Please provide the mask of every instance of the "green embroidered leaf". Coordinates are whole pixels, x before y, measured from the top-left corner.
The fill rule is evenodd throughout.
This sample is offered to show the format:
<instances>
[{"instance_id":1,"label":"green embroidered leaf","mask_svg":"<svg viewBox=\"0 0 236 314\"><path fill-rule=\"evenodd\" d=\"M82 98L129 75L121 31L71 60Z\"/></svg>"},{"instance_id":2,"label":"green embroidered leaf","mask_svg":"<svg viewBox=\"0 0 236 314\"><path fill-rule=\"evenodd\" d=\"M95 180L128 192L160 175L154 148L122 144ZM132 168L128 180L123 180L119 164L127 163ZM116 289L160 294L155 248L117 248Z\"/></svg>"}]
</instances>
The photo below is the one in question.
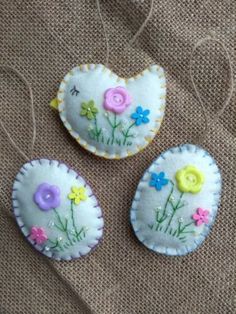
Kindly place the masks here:
<instances>
[{"instance_id":1,"label":"green embroidered leaf","mask_svg":"<svg viewBox=\"0 0 236 314\"><path fill-rule=\"evenodd\" d=\"M90 100L87 105L89 105L87 106L91 108L94 107L94 105L95 105L93 100Z\"/></svg>"},{"instance_id":2,"label":"green embroidered leaf","mask_svg":"<svg viewBox=\"0 0 236 314\"><path fill-rule=\"evenodd\" d=\"M86 116L88 120L90 120L95 119L96 115L98 112L98 110L95 105L93 100L91 100L86 103L87 102L82 102L81 104L81 108L80 115L82 116Z\"/></svg>"},{"instance_id":3,"label":"green embroidered leaf","mask_svg":"<svg viewBox=\"0 0 236 314\"><path fill-rule=\"evenodd\" d=\"M87 114L87 110L86 109L82 109L80 112L81 117L82 116L86 116Z\"/></svg>"},{"instance_id":4,"label":"green embroidered leaf","mask_svg":"<svg viewBox=\"0 0 236 314\"><path fill-rule=\"evenodd\" d=\"M91 111L96 114L97 112L98 114L98 109L96 107L92 107L94 108L91 108Z\"/></svg>"},{"instance_id":5,"label":"green embroidered leaf","mask_svg":"<svg viewBox=\"0 0 236 314\"><path fill-rule=\"evenodd\" d=\"M87 111L88 107L88 106L84 101L81 105L81 107Z\"/></svg>"},{"instance_id":6,"label":"green embroidered leaf","mask_svg":"<svg viewBox=\"0 0 236 314\"><path fill-rule=\"evenodd\" d=\"M94 115L91 111L87 111L87 118L90 120L94 119Z\"/></svg>"}]
</instances>

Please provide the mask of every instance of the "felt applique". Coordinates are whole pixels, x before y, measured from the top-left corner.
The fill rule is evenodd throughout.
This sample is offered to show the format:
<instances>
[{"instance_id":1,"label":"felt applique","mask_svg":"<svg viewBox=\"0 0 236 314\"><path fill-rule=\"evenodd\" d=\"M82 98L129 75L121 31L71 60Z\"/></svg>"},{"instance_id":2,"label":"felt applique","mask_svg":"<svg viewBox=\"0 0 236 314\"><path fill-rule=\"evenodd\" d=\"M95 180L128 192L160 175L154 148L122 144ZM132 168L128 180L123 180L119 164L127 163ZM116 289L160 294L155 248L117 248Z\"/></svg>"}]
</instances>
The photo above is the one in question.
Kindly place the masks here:
<instances>
[{"instance_id":1,"label":"felt applique","mask_svg":"<svg viewBox=\"0 0 236 314\"><path fill-rule=\"evenodd\" d=\"M81 176L61 162L54 160L40 159L31 161L23 165L14 182L12 196L14 213L18 224L22 232L30 243L40 252L49 257L59 260L70 260L88 254L99 242L102 236L104 224L101 209L90 187Z\"/></svg>"},{"instance_id":2,"label":"felt applique","mask_svg":"<svg viewBox=\"0 0 236 314\"><path fill-rule=\"evenodd\" d=\"M95 196L91 188L81 176L63 163L56 160L42 159L32 160L33 153L36 136L36 130L35 115L32 89L26 78L17 70L9 66L1 65L1 69L13 71L25 84L29 91L33 130L29 154L26 154L14 141L0 118L0 124L9 141L16 150L18 154L28 161L22 166L13 183L12 196L13 213L20 228L23 234L26 238L36 250L49 257L58 260L69 260L77 258L87 254L98 245L102 237L104 223L101 209ZM89 104L84 110L88 111L87 115L91 117L89 108L93 114L97 114L93 104ZM80 93L74 84L69 92L75 97ZM54 101L54 105L57 106L57 101Z\"/></svg>"},{"instance_id":3,"label":"felt applique","mask_svg":"<svg viewBox=\"0 0 236 314\"><path fill-rule=\"evenodd\" d=\"M72 136L76 139L78 143L91 152L99 156L107 158L120 159L135 154L144 148L154 137L157 133L161 125L165 107L165 96L166 92L164 72L162 68L156 65L151 66L135 77L128 79L124 79L119 77L103 65L97 64L91 64L89 65L82 65L73 69L66 75L61 84L56 98L51 102L51 106L58 109L62 121Z\"/></svg>"},{"instance_id":4,"label":"felt applique","mask_svg":"<svg viewBox=\"0 0 236 314\"><path fill-rule=\"evenodd\" d=\"M172 148L163 153L156 159L145 173L138 186L133 202L131 210L131 222L135 233L138 239L147 247L155 252L170 255L184 255L191 252L200 246L207 236L212 225L213 225L219 204L221 188L221 176L218 167L212 157L203 148L193 145L188 144Z\"/></svg>"}]
</instances>

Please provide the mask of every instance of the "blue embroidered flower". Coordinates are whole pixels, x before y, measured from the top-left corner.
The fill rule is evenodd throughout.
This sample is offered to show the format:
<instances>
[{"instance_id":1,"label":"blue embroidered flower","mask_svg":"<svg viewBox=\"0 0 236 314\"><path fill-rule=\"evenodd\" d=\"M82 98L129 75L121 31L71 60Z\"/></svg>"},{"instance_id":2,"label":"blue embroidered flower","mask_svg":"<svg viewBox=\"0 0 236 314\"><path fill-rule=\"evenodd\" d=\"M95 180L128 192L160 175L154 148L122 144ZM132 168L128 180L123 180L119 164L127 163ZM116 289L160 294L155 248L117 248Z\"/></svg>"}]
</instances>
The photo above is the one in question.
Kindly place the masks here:
<instances>
[{"instance_id":1,"label":"blue embroidered flower","mask_svg":"<svg viewBox=\"0 0 236 314\"><path fill-rule=\"evenodd\" d=\"M141 106L139 106L136 108L136 112L131 115L131 118L135 120L135 125L138 126L142 124L143 123L145 124L149 122L150 121L148 117L146 117L150 114L150 110L146 109L145 111Z\"/></svg>"},{"instance_id":2,"label":"blue embroidered flower","mask_svg":"<svg viewBox=\"0 0 236 314\"><path fill-rule=\"evenodd\" d=\"M155 187L157 191L160 191L161 190L163 186L167 185L169 180L165 178L165 173L163 172L158 173L160 174L156 173L152 173L151 175L151 179L149 183L149 186L154 187Z\"/></svg>"}]
</instances>

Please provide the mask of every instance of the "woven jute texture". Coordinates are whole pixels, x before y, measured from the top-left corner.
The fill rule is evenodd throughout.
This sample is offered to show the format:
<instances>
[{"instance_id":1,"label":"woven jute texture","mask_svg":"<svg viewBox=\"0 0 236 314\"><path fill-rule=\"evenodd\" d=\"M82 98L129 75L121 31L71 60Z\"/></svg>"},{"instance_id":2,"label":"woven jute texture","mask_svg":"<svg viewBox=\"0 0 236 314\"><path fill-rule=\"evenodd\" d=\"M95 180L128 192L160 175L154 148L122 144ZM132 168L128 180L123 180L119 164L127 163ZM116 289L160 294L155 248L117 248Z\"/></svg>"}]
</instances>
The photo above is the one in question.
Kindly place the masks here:
<instances>
[{"instance_id":1,"label":"woven jute texture","mask_svg":"<svg viewBox=\"0 0 236 314\"><path fill-rule=\"evenodd\" d=\"M39 314L43 313L58 314L64 313L129 314L177 314L224 314L234 313L236 244L235 153L236 118L235 97L217 124L213 126L203 146L214 156L222 172L224 183L221 204L216 222L209 236L200 249L185 257L171 258L152 253L139 243L132 232L129 220L129 211L136 187L144 171L158 155L169 147L190 141L202 132L204 121L203 116L190 84L188 68L191 50L198 40L213 32L217 38L225 42L234 64L236 47L236 1L216 0L195 1L185 0L169 0L155 1L154 14L138 41L123 54L125 46L148 14L149 0L101 0L101 7L107 28L111 47L110 67L120 76L132 76L154 62L165 68L167 79L167 109L161 131L150 146L136 156L120 161L103 160L88 153L75 142L64 128L57 113L49 108L49 101L55 97L59 82L71 68L82 63L105 63L105 41L94 0L22 0L0 0L0 62L16 67L31 83L35 99L37 130L37 139L33 158L46 157L62 160L77 170L91 183L104 211L105 227L104 241L90 256L71 262L57 262L40 255L25 241L16 224L9 214L11 210L11 190L13 179L24 161L11 146L1 130L0 169L0 314L22 313ZM224 54L218 44L204 44L195 54L194 75L210 116L219 109L227 95L228 67ZM16 142L27 153L32 132L30 121L29 96L25 86L13 73L0 71L0 115Z\"/></svg>"}]
</instances>

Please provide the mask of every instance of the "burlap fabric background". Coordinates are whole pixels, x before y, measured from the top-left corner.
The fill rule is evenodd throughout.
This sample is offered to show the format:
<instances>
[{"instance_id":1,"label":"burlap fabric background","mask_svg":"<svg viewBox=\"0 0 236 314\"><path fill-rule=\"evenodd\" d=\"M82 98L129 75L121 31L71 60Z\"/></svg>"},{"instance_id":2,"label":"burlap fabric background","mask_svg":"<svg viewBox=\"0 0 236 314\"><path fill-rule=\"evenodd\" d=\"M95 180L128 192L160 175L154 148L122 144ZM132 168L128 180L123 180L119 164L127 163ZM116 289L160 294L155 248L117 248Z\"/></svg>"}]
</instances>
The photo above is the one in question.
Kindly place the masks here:
<instances>
[{"instance_id":1,"label":"burlap fabric background","mask_svg":"<svg viewBox=\"0 0 236 314\"><path fill-rule=\"evenodd\" d=\"M101 1L101 7L108 30L112 50L111 67L119 74L129 76L142 70L151 63L157 63L165 68L167 76L167 109L161 132L144 152L126 160L108 161L95 157L80 148L63 127L58 115L49 108L48 103L55 96L59 82L72 67L81 63L103 63L105 58L105 42L94 0L41 1L0 0L0 61L14 66L24 74L31 83L35 98L37 125L37 139L34 157L45 156L62 160L81 172L90 182L100 200L104 213L106 227L103 242L94 252L85 258L70 262L54 262L37 253L23 238L14 220L7 215L11 208L11 186L15 175L24 161L9 144L1 131L0 170L1 205L0 219L0 312L4 314L15 313L50 313L143 314L166 313L193 314L234 313L236 247L235 242L236 201L235 196L235 156L236 114L234 98L219 122L212 129L204 145L215 157L222 171L224 182L222 202L217 220L209 237L198 251L188 256L180 258L170 258L152 253L139 244L132 232L129 222L129 210L136 187L144 171L158 154L170 146L186 142L202 131L203 117L190 84L188 66L191 49L197 40L214 31L217 38L224 40L235 63L236 1L207 0L191 1L165 0L155 2L154 15L137 43L120 57L126 43L136 31L148 13L149 0L117 0ZM25 87L14 74L1 72L0 90L1 116L20 147L27 151L31 133L31 125L29 121L29 98ZM195 57L195 77L205 101L209 114L218 109L226 95L228 67L219 45L203 45Z\"/></svg>"}]
</instances>

